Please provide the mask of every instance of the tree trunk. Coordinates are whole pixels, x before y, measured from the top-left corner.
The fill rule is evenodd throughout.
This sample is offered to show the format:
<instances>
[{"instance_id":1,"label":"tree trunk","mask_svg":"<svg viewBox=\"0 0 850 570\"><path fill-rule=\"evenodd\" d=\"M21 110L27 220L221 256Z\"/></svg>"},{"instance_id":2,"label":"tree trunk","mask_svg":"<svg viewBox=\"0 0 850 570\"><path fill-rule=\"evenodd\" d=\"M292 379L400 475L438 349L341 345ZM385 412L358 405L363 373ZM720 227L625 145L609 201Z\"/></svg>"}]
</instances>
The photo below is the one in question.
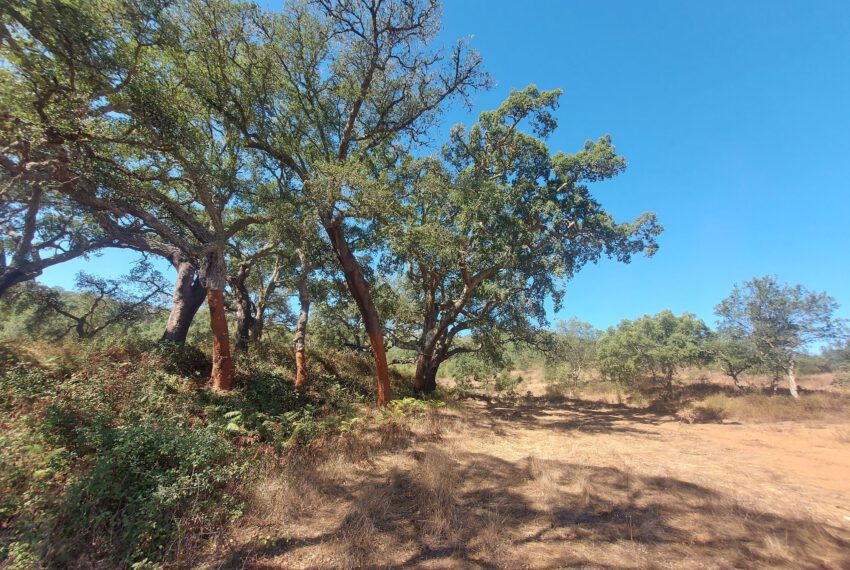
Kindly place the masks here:
<instances>
[{"instance_id":1,"label":"tree trunk","mask_svg":"<svg viewBox=\"0 0 850 570\"><path fill-rule=\"evenodd\" d=\"M41 273L40 271L36 274L27 273L19 269L14 268L12 269L5 269L0 277L0 297L2 297L8 289L15 285L35 278Z\"/></svg>"},{"instance_id":2,"label":"tree trunk","mask_svg":"<svg viewBox=\"0 0 850 570\"><path fill-rule=\"evenodd\" d=\"M372 297L358 261L348 246L339 223L333 222L328 222L327 217L323 216L324 226L337 258L341 265L343 270L347 286L357 305L373 350L378 386L378 406L385 406L391 398L391 389L389 381L389 371L384 347L380 322Z\"/></svg>"},{"instance_id":3,"label":"tree trunk","mask_svg":"<svg viewBox=\"0 0 850 570\"><path fill-rule=\"evenodd\" d=\"M221 289L210 289L206 292L211 318L211 327L213 335L213 366L211 376L213 389L225 391L232 389L235 372L233 360L230 352L229 333L225 312L223 292Z\"/></svg>"},{"instance_id":4,"label":"tree trunk","mask_svg":"<svg viewBox=\"0 0 850 570\"><path fill-rule=\"evenodd\" d=\"M667 399L671 399L673 394L673 372L669 371L665 373L664 379L666 391L665 398Z\"/></svg>"},{"instance_id":5,"label":"tree trunk","mask_svg":"<svg viewBox=\"0 0 850 570\"><path fill-rule=\"evenodd\" d=\"M246 353L252 336L251 331L254 327L254 307L246 283L250 270L249 265L240 265L238 272L235 278L231 278L231 287L236 305L236 325L234 350L236 354Z\"/></svg>"},{"instance_id":6,"label":"tree trunk","mask_svg":"<svg viewBox=\"0 0 850 570\"><path fill-rule=\"evenodd\" d=\"M311 301L310 297L307 277L310 270L305 266L305 260L302 255L302 267L298 282L298 291L300 308L300 312L295 331L294 341L295 367L296 365L295 388L303 388L306 384L308 379L307 372L307 363L305 349L310 305Z\"/></svg>"},{"instance_id":7,"label":"tree trunk","mask_svg":"<svg viewBox=\"0 0 850 570\"><path fill-rule=\"evenodd\" d=\"M734 385L738 390L743 390L743 385L740 383L739 374L735 372L730 371L730 375L733 379Z\"/></svg>"},{"instance_id":8,"label":"tree trunk","mask_svg":"<svg viewBox=\"0 0 850 570\"><path fill-rule=\"evenodd\" d=\"M425 301L425 309L421 335L419 341L420 350L417 356L414 380L414 391L418 393L430 393L436 389L436 371L440 362L434 359L434 351L440 334L444 333L445 329L437 326L436 293L439 281L435 274L427 270L424 266L420 265L419 269L421 276Z\"/></svg>"},{"instance_id":9,"label":"tree trunk","mask_svg":"<svg viewBox=\"0 0 850 570\"><path fill-rule=\"evenodd\" d=\"M213 389L225 391L232 389L235 372L235 368L230 349L230 340L224 302L224 288L226 281L226 272L222 250L217 250L209 254L202 269L202 277L207 289L207 299L210 311L213 340L213 366L211 376L211 381Z\"/></svg>"},{"instance_id":10,"label":"tree trunk","mask_svg":"<svg viewBox=\"0 0 850 570\"><path fill-rule=\"evenodd\" d=\"M234 351L238 354L246 353L248 349L252 336L251 332L255 325L252 303L248 294L247 290L235 288L233 290L236 303L236 325Z\"/></svg>"},{"instance_id":11,"label":"tree trunk","mask_svg":"<svg viewBox=\"0 0 850 570\"><path fill-rule=\"evenodd\" d=\"M789 365L787 373L788 375L789 390L792 397L799 400L799 396L795 374L795 364L793 360L792 360Z\"/></svg>"},{"instance_id":12,"label":"tree trunk","mask_svg":"<svg viewBox=\"0 0 850 570\"><path fill-rule=\"evenodd\" d=\"M772 394L776 394L778 390L779 386L779 374L775 372L774 371L773 377L771 383L771 388Z\"/></svg>"},{"instance_id":13,"label":"tree trunk","mask_svg":"<svg viewBox=\"0 0 850 570\"><path fill-rule=\"evenodd\" d=\"M264 319L265 307L258 305L255 310L255 314L252 325L250 328L250 336L251 342L256 343L261 341L264 329Z\"/></svg>"},{"instance_id":14,"label":"tree trunk","mask_svg":"<svg viewBox=\"0 0 850 570\"><path fill-rule=\"evenodd\" d=\"M183 344L187 337L188 331L198 310L206 297L206 290L197 277L197 269L191 262L183 261L176 261L177 276L175 282L173 294L173 304L165 330L161 339Z\"/></svg>"},{"instance_id":15,"label":"tree trunk","mask_svg":"<svg viewBox=\"0 0 850 570\"><path fill-rule=\"evenodd\" d=\"M421 352L417 357L415 374L414 379L414 390L418 393L432 393L436 388L436 379L437 373L440 363L439 361Z\"/></svg>"}]
</instances>

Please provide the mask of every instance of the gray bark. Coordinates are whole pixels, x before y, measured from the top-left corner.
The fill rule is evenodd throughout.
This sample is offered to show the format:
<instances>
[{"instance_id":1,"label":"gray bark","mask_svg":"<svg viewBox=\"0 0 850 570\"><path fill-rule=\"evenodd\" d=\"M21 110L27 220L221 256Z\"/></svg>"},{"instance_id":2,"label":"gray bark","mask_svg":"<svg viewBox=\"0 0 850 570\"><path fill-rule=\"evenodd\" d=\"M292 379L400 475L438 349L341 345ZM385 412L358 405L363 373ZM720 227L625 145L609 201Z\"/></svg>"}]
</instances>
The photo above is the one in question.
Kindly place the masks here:
<instances>
[{"instance_id":1,"label":"gray bark","mask_svg":"<svg viewBox=\"0 0 850 570\"><path fill-rule=\"evenodd\" d=\"M196 266L190 262L182 260L175 260L174 262L177 272L173 293L173 304L162 339L181 344L185 342L191 324L196 314L206 297L206 288L201 284Z\"/></svg>"},{"instance_id":2,"label":"gray bark","mask_svg":"<svg viewBox=\"0 0 850 570\"><path fill-rule=\"evenodd\" d=\"M795 362L792 360L789 365L787 373L788 374L789 390L792 397L799 400L799 396L798 389L795 374Z\"/></svg>"}]
</instances>

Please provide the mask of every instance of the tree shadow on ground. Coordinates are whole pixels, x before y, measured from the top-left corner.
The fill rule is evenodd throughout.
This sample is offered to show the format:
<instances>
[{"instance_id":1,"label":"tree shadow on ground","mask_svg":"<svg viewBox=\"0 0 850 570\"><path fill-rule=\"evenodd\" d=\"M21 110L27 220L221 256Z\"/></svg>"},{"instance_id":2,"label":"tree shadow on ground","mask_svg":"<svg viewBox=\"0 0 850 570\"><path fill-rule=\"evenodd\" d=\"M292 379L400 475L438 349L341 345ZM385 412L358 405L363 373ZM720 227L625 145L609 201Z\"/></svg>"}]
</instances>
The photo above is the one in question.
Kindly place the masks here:
<instances>
[{"instance_id":1,"label":"tree shadow on ground","mask_svg":"<svg viewBox=\"0 0 850 570\"><path fill-rule=\"evenodd\" d=\"M598 434L611 433L655 435L651 428L665 423L677 421L672 415L649 408L635 408L620 404L614 404L582 399L561 397L555 398L539 397L508 399L483 396L474 396L469 399L477 402L488 412L474 415L470 420L475 427L494 429L500 436L513 429L535 429L542 428L563 431L575 431Z\"/></svg>"},{"instance_id":2,"label":"tree shadow on ground","mask_svg":"<svg viewBox=\"0 0 850 570\"><path fill-rule=\"evenodd\" d=\"M402 462L387 469L369 468L353 479L313 481L327 501L346 505L342 515L323 532L309 532L309 520L301 527L286 526L286 536L251 542L231 551L219 568L272 568L305 567L291 562L314 547L333 553L332 560L316 567L469 568L605 568L702 567L850 568L850 537L845 529L799 517L780 515L759 505L746 504L703 485L673 477L643 476L624 469L534 458L513 462L485 453L467 453L457 456L431 443L424 448L407 450ZM292 528L302 528L302 534L292 534ZM277 528L263 530L273 534Z\"/></svg>"}]
</instances>

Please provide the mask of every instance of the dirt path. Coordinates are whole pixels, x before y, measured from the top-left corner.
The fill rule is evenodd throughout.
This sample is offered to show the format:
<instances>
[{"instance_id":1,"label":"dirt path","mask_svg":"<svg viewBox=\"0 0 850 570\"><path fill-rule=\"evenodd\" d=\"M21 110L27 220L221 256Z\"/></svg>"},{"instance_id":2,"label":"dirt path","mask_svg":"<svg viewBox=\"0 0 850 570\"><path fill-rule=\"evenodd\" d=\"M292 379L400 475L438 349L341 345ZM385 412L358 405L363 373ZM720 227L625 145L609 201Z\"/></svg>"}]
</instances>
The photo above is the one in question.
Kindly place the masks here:
<instances>
[{"instance_id":1,"label":"dirt path","mask_svg":"<svg viewBox=\"0 0 850 570\"><path fill-rule=\"evenodd\" d=\"M681 426L681 432L688 436L699 439L700 443L726 452L751 464L768 467L785 483L803 485L816 489L820 488L846 493L850 492L850 440L845 433L850 434L847 425L835 424L807 425L803 426L790 422L762 425L707 425Z\"/></svg>"},{"instance_id":2,"label":"dirt path","mask_svg":"<svg viewBox=\"0 0 850 570\"><path fill-rule=\"evenodd\" d=\"M391 433L390 450L370 452L353 470L343 457L324 466L312 482L322 490L310 492L311 486L280 487L278 498L264 497L271 510L258 516L257 528L244 528L228 565L254 568L396 567L411 568L850 568L850 444L840 438L849 425L686 425L667 417L615 405L573 400L552 404L537 399L509 403L484 398L465 401L461 407L424 420L412 433ZM280 501L302 503L300 509L280 510Z\"/></svg>"}]
</instances>

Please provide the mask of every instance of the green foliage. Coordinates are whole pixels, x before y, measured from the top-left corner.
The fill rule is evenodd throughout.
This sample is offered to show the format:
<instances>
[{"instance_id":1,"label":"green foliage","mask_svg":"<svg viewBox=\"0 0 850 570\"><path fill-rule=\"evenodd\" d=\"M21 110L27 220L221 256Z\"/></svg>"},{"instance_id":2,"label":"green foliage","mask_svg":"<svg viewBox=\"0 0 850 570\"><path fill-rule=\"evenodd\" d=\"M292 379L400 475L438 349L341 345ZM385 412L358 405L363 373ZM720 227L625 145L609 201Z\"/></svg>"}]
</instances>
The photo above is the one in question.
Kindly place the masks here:
<instances>
[{"instance_id":1,"label":"green foliage","mask_svg":"<svg viewBox=\"0 0 850 570\"><path fill-rule=\"evenodd\" d=\"M800 374L807 375L823 374L833 371L833 369L828 360L821 355L807 354L797 354L795 359L796 369Z\"/></svg>"},{"instance_id":2,"label":"green foliage","mask_svg":"<svg viewBox=\"0 0 850 570\"><path fill-rule=\"evenodd\" d=\"M618 223L593 196L589 184L613 177L625 168L625 160L617 154L609 136L587 144L576 154L552 153L544 140L556 127L555 111L561 90L543 91L532 85L513 91L497 109L481 113L477 122L468 128L454 127L440 157L417 159L406 157L395 184L400 204L384 227L390 243L386 264L397 271L402 301L396 304L393 322L399 345L429 356L437 365L463 350L454 344L462 330L480 350L492 350L501 344L533 340L539 329L546 325L546 303L553 299L556 309L560 306L564 284L587 264L605 257L628 263L635 254L653 255L661 228L651 212L627 223Z\"/></svg>"},{"instance_id":3,"label":"green foliage","mask_svg":"<svg viewBox=\"0 0 850 570\"><path fill-rule=\"evenodd\" d=\"M420 418L432 411L444 406L443 401L417 398L413 397L406 397L392 400L386 407L382 408L379 418L379 426L387 436L391 436L407 432L410 418ZM352 419L347 422L346 430L350 430L354 427Z\"/></svg>"},{"instance_id":4,"label":"green foliage","mask_svg":"<svg viewBox=\"0 0 850 570\"><path fill-rule=\"evenodd\" d=\"M424 400L420 398L408 397L392 400L383 413L388 416L405 416L421 414L430 410L444 406L443 402L436 400Z\"/></svg>"},{"instance_id":5,"label":"green foliage","mask_svg":"<svg viewBox=\"0 0 850 570\"><path fill-rule=\"evenodd\" d=\"M472 353L474 354L462 354L452 361L451 366L447 371L454 377L457 387L464 391L480 388L490 391L501 392L511 392L523 379L512 375L509 371L513 366L511 362L506 359L507 354L499 353L493 355Z\"/></svg>"},{"instance_id":6,"label":"green foliage","mask_svg":"<svg viewBox=\"0 0 850 570\"><path fill-rule=\"evenodd\" d=\"M731 335L729 331L722 331L718 334L713 336L708 343L708 349L714 360L725 374L731 377L736 385L740 387L740 375L749 370L755 369L762 365L763 361L751 339Z\"/></svg>"},{"instance_id":7,"label":"green foliage","mask_svg":"<svg viewBox=\"0 0 850 570\"><path fill-rule=\"evenodd\" d=\"M833 346L823 351L821 355L824 360L830 368L838 368L846 365L850 365L850 338L842 343L837 343Z\"/></svg>"},{"instance_id":8,"label":"green foliage","mask_svg":"<svg viewBox=\"0 0 850 570\"><path fill-rule=\"evenodd\" d=\"M47 287L35 282L22 283L9 289L0 301L0 338L19 340L23 338L55 342L60 339L73 337L86 339L95 337L106 338L106 343L119 336L135 338L144 337L152 339L160 336L168 315L160 303L163 290L168 286L160 282L150 290L143 283L125 279L125 285L119 286L118 280L104 280L80 273L78 281L81 289L73 291Z\"/></svg>"},{"instance_id":9,"label":"green foliage","mask_svg":"<svg viewBox=\"0 0 850 570\"><path fill-rule=\"evenodd\" d=\"M147 559L156 561L166 556L184 532L182 527L191 519L194 530L214 527L237 511L238 499L230 490L232 480L245 473L236 448L213 423L203 422L192 391L185 389L180 378L161 371L164 363L151 355L139 363L101 358L70 376L58 377L30 365L9 370L2 378L3 408L16 410L15 429L4 432L4 447L11 452L4 460L2 495L11 498L3 506L4 520L12 520L14 531L4 548L13 550L18 563L24 552L48 566L72 565L80 556L94 556L111 565L124 566Z\"/></svg>"},{"instance_id":10,"label":"green foliage","mask_svg":"<svg viewBox=\"0 0 850 570\"><path fill-rule=\"evenodd\" d=\"M208 359L194 347L142 340L108 344L94 343L57 369L44 369L6 347L0 353L0 446L0 517L6 529L0 538L0 561L22 568L35 566L68 567L90 559L105 567L156 566L173 558L177 544L191 544L241 513L241 492L258 457L314 441L331 433L353 430L360 420L356 404L366 398L361 392L371 368L341 359L334 370L351 376L322 375L323 364L315 364L316 388L306 393L295 390L288 375L268 362L250 361L239 378L240 387L227 394L213 394L196 381L207 376ZM421 406L433 406L405 398L393 406L399 415L418 414Z\"/></svg>"},{"instance_id":11,"label":"green foliage","mask_svg":"<svg viewBox=\"0 0 850 570\"><path fill-rule=\"evenodd\" d=\"M821 355L835 375L835 384L840 387L845 388L850 388L850 339L841 345L837 345L823 352Z\"/></svg>"},{"instance_id":12,"label":"green foliage","mask_svg":"<svg viewBox=\"0 0 850 570\"><path fill-rule=\"evenodd\" d=\"M616 329L610 329L600 338L597 353L600 371L606 377L621 383L634 383L648 377L655 381L663 381L668 391L672 388L672 381L677 370L685 366L707 363L709 356L706 344L709 338L709 330L705 324L694 316L687 313L677 317L669 309L654 316L645 316L634 321L623 320Z\"/></svg>"},{"instance_id":13,"label":"green foliage","mask_svg":"<svg viewBox=\"0 0 850 570\"><path fill-rule=\"evenodd\" d=\"M797 353L813 343L842 339L847 336L847 325L845 321L834 316L839 304L827 294L808 291L801 285L790 286L779 283L775 277L767 276L754 279L734 288L732 294L715 307L715 312L720 318L719 331L738 339L745 339L755 348L765 367L774 373L784 372L793 367Z\"/></svg>"},{"instance_id":14,"label":"green foliage","mask_svg":"<svg viewBox=\"0 0 850 570\"><path fill-rule=\"evenodd\" d=\"M546 362L544 371L546 382L558 387L567 386L577 387L587 382L589 374L596 361L597 343L602 333L591 325L574 318L566 322L562 321L557 324L556 332L551 336L546 353Z\"/></svg>"}]
</instances>

